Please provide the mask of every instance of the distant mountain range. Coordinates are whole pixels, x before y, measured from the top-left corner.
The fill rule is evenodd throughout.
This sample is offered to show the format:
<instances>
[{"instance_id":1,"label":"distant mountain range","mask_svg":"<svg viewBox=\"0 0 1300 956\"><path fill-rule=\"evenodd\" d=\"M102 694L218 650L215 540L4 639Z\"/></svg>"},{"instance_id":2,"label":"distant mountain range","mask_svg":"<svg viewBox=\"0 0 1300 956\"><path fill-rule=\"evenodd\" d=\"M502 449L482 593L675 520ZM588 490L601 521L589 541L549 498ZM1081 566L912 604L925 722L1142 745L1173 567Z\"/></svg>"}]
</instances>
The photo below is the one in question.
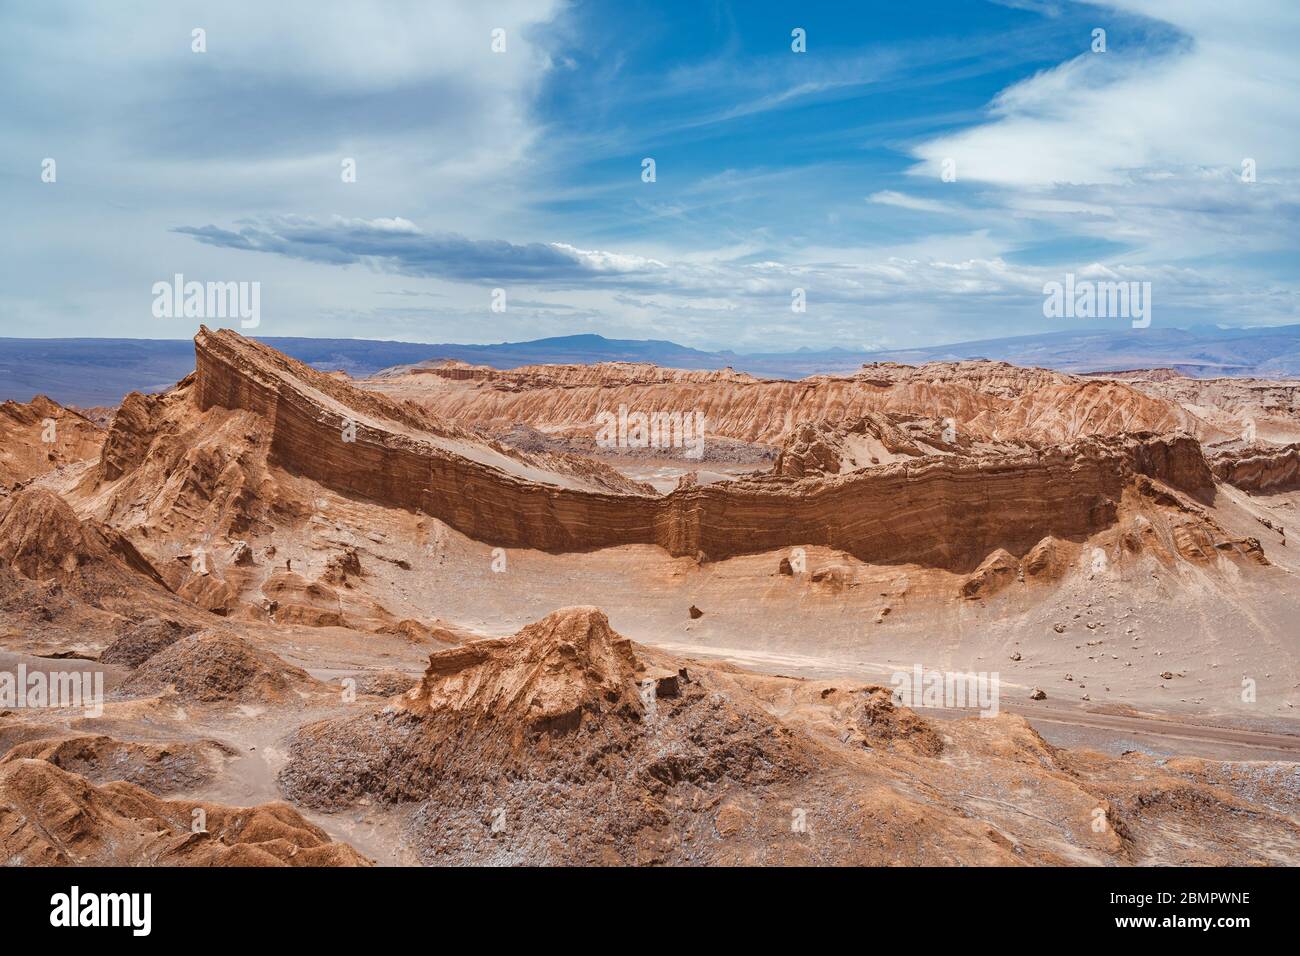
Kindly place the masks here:
<instances>
[{"instance_id":1,"label":"distant mountain range","mask_svg":"<svg viewBox=\"0 0 1300 956\"><path fill-rule=\"evenodd\" d=\"M912 349L869 352L835 349L742 354L729 351L703 351L660 340L619 340L584 334L488 345L433 344L354 339L270 337L260 340L314 367L363 376L394 366L449 359L501 368L544 363L649 362L664 366L693 369L733 368L762 377L797 378L812 374L853 371L865 363L887 361L909 364L982 358L1074 372L1116 371L1164 366L1192 376L1300 378L1300 325L1250 329L1217 328L1066 331ZM116 404L127 392L162 390L194 370L193 346L190 341L92 338L48 339L0 338L0 399L27 401L41 392L60 402L85 407Z\"/></svg>"}]
</instances>

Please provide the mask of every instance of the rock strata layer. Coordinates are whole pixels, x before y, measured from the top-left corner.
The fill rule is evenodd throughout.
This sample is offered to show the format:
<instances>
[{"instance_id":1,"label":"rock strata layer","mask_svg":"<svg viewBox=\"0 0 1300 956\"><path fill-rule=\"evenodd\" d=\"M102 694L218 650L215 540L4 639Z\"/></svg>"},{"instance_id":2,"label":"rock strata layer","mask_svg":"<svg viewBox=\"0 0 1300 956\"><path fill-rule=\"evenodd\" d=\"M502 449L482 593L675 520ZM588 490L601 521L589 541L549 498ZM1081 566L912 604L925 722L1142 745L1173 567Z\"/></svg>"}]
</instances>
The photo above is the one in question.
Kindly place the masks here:
<instances>
[{"instance_id":1,"label":"rock strata layer","mask_svg":"<svg viewBox=\"0 0 1300 956\"><path fill-rule=\"evenodd\" d=\"M555 469L440 423L423 411L353 387L231 332L202 330L196 338L195 400L201 409L222 408L254 413L269 431L269 462L335 490L437 517L472 538L492 545L562 552L635 544L658 544L671 553L717 559L800 544L825 545L873 562L912 562L970 572L997 547L1022 556L1046 535L1077 540L1115 523L1123 491L1140 475L1204 501L1214 495L1214 480L1197 441L1185 435L1142 433L1035 447L1000 448L990 453L929 455L807 479L774 474L712 485L687 484L661 497L640 486L619 488L604 472ZM110 436L110 445L126 447L132 442Z\"/></svg>"}]
</instances>

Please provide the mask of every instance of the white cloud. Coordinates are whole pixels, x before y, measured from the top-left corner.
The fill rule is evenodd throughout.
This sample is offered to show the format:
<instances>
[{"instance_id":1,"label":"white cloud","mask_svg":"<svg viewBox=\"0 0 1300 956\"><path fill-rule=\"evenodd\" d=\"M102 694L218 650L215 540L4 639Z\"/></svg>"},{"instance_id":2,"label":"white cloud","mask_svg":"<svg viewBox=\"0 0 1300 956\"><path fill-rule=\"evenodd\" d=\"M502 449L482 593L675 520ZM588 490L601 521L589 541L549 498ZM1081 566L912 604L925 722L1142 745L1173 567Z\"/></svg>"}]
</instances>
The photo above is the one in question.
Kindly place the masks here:
<instances>
[{"instance_id":1,"label":"white cloud","mask_svg":"<svg viewBox=\"0 0 1300 956\"><path fill-rule=\"evenodd\" d=\"M1097 5L1098 25L1111 25L1109 54L1083 54L1002 91L980 125L917 146L924 173L948 154L958 159L958 183L904 191L886 177L865 190L834 164L786 163L787 142L694 180L664 176L657 189L640 188L635 160L608 179L566 174L551 152L601 159L626 148L630 125L643 140L769 110L810 106L864 91L878 81L928 83L954 63L996 56L1005 37L985 35L837 58L777 56L711 58L653 83L593 83L580 111L603 121L541 129L533 107L550 68L556 0L405 2L377 5L254 2L86 5L52 1L6 8L0 20L0 82L21 95L0 120L7 155L61 158L58 188L15 176L5 181L5 209L27 227L0 247L11 281L0 283L0 334L50 326L49 334L186 335L150 322L148 289L172 273L263 281L269 334L346 335L493 341L580 330L722 347L877 343L903 345L1042 331L1041 283L1062 271L1024 264L1024 251L1088 240L1073 271L1097 268L1157 283L1158 321L1296 321L1292 273L1215 267L1217 257L1292 249L1300 212L1296 165L1300 115L1295 5L1124 0L1113 8L1170 22L1186 39L1154 57ZM604 62L585 51L578 69L618 71L620 38ZM490 313L488 292L496 283L510 284L510 313ZM1244 155L1257 159L1260 183L1247 188L1234 174ZM208 28L209 53L189 54L189 29ZM356 157L358 182L340 183L339 159ZM492 27L507 28L508 53L489 52ZM809 312L790 312L793 287L807 289Z\"/></svg>"},{"instance_id":2,"label":"white cloud","mask_svg":"<svg viewBox=\"0 0 1300 956\"><path fill-rule=\"evenodd\" d=\"M549 245L577 260L586 267L597 272L632 272L666 268L665 263L656 259L641 256L598 250L584 250L565 243L556 242Z\"/></svg>"},{"instance_id":3,"label":"white cloud","mask_svg":"<svg viewBox=\"0 0 1300 956\"><path fill-rule=\"evenodd\" d=\"M1263 171L1296 166L1300 148L1300 62L1293 53L1300 43L1300 5L1291 0L1229 5L1217 0L1116 0L1106 5L1118 11L1164 20L1187 34L1187 40L1157 58L1125 42L1124 34L1111 30L1106 53L1090 53L1083 38L1080 56L1005 89L991 104L989 122L923 143L913 152L922 161L912 172L937 177L943 159L955 158L958 179L1013 186L1048 186L1054 184L1113 184L1127 182L1134 169L1196 165L1237 168L1244 157L1255 158Z\"/></svg>"},{"instance_id":4,"label":"white cloud","mask_svg":"<svg viewBox=\"0 0 1300 956\"><path fill-rule=\"evenodd\" d=\"M958 210L950 204L890 190L876 192L867 197L869 202L901 208L910 210L943 214L952 214Z\"/></svg>"}]
</instances>

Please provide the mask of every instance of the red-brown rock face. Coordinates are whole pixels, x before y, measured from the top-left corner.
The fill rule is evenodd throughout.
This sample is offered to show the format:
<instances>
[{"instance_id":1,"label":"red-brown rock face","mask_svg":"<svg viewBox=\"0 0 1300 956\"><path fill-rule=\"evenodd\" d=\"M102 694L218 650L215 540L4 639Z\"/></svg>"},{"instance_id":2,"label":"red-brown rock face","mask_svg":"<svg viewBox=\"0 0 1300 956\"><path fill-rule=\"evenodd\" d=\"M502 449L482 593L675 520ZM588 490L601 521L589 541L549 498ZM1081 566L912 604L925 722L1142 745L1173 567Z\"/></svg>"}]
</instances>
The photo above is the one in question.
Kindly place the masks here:
<instances>
[{"instance_id":1,"label":"red-brown rock face","mask_svg":"<svg viewBox=\"0 0 1300 956\"><path fill-rule=\"evenodd\" d=\"M117 780L99 787L42 759L17 759L0 766L0 818L7 822L0 836L0 850L9 864L55 866L78 865L121 866L366 866L370 862L346 844L332 842L327 834L282 802L243 808L185 800L162 800L138 786ZM196 810L202 810L206 829L196 833L192 824Z\"/></svg>"},{"instance_id":2,"label":"red-brown rock face","mask_svg":"<svg viewBox=\"0 0 1300 956\"><path fill-rule=\"evenodd\" d=\"M1079 539L1113 523L1123 489L1136 474L1155 479L1202 499L1213 494L1213 481L1197 443L1187 436L1142 434L1038 448L1020 446L992 454L936 454L801 482L776 475L713 485L689 485L661 498L591 462L586 473L574 463L556 463L506 450L434 420L414 406L403 406L320 373L232 332L203 330L196 339L195 400L201 409L220 407L254 412L269 430L270 461L336 490L433 515L475 539L493 545L567 551L640 543L658 544L674 554L719 558L801 544L827 545L873 562L911 562L970 571L995 547L1022 556L1046 535Z\"/></svg>"},{"instance_id":3,"label":"red-brown rock face","mask_svg":"<svg viewBox=\"0 0 1300 956\"><path fill-rule=\"evenodd\" d=\"M100 457L100 475L107 480L111 480L136 467L143 461L153 439L160 420L160 401L133 391L124 398L115 415L113 423L105 440Z\"/></svg>"},{"instance_id":4,"label":"red-brown rock face","mask_svg":"<svg viewBox=\"0 0 1300 956\"><path fill-rule=\"evenodd\" d=\"M110 590L141 575L159 587L163 587L162 578L147 560L116 530L93 521L82 521L62 498L44 489L28 488L15 495L0 512L0 560L31 580L56 580L81 590Z\"/></svg>"},{"instance_id":5,"label":"red-brown rock face","mask_svg":"<svg viewBox=\"0 0 1300 956\"><path fill-rule=\"evenodd\" d=\"M97 454L104 439L104 432L90 420L42 395L38 395L29 403L24 404L11 401L0 403L0 492L66 464L93 458Z\"/></svg>"},{"instance_id":6,"label":"red-brown rock face","mask_svg":"<svg viewBox=\"0 0 1300 956\"><path fill-rule=\"evenodd\" d=\"M1286 445L1273 445L1216 451L1211 458L1211 466L1215 476L1243 490L1254 492L1275 492L1300 488L1300 442Z\"/></svg>"},{"instance_id":7,"label":"red-brown rock face","mask_svg":"<svg viewBox=\"0 0 1300 956\"><path fill-rule=\"evenodd\" d=\"M528 366L506 371L443 364L396 369L363 383L366 388L419 403L445 420L463 425L505 429L522 423L538 429L595 434L600 414L623 407L646 412L662 409L694 410L705 416L710 437L768 444L779 443L804 421L851 419L881 413L955 419L964 431L987 438L1065 441L1095 434L1112 435L1130 431L1162 431L1199 426L1199 420L1171 400L1144 394L1129 385L996 362L979 361L912 366L887 363L869 364L853 375L818 375L795 381L761 379L728 369L712 371L680 370L633 363L603 363L587 366Z\"/></svg>"}]
</instances>

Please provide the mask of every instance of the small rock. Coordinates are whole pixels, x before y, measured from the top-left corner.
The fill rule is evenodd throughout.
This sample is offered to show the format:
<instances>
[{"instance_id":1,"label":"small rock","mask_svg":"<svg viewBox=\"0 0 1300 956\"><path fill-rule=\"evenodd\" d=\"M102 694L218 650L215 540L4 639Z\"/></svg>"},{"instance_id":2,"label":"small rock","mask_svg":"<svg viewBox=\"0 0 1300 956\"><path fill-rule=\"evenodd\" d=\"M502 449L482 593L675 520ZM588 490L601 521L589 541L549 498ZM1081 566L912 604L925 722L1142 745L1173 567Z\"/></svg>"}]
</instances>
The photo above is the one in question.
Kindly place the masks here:
<instances>
[{"instance_id":1,"label":"small rock","mask_svg":"<svg viewBox=\"0 0 1300 956\"><path fill-rule=\"evenodd\" d=\"M649 668L641 679L645 681L653 681L655 685L655 695L657 699L676 698L680 696L683 686L691 682L686 668L682 668L675 672L661 668Z\"/></svg>"},{"instance_id":2,"label":"small rock","mask_svg":"<svg viewBox=\"0 0 1300 956\"><path fill-rule=\"evenodd\" d=\"M734 803L727 803L721 807L715 819L715 826L719 836L725 839L734 835L747 827L750 821L750 813Z\"/></svg>"},{"instance_id":3,"label":"small rock","mask_svg":"<svg viewBox=\"0 0 1300 956\"><path fill-rule=\"evenodd\" d=\"M697 619L703 616L703 612L693 604L689 609L689 614L692 619Z\"/></svg>"},{"instance_id":4,"label":"small rock","mask_svg":"<svg viewBox=\"0 0 1300 956\"><path fill-rule=\"evenodd\" d=\"M1040 688L1035 687L1032 691L1029 696L1031 700L1041 700L1046 699L1047 696L1045 692Z\"/></svg>"}]
</instances>

